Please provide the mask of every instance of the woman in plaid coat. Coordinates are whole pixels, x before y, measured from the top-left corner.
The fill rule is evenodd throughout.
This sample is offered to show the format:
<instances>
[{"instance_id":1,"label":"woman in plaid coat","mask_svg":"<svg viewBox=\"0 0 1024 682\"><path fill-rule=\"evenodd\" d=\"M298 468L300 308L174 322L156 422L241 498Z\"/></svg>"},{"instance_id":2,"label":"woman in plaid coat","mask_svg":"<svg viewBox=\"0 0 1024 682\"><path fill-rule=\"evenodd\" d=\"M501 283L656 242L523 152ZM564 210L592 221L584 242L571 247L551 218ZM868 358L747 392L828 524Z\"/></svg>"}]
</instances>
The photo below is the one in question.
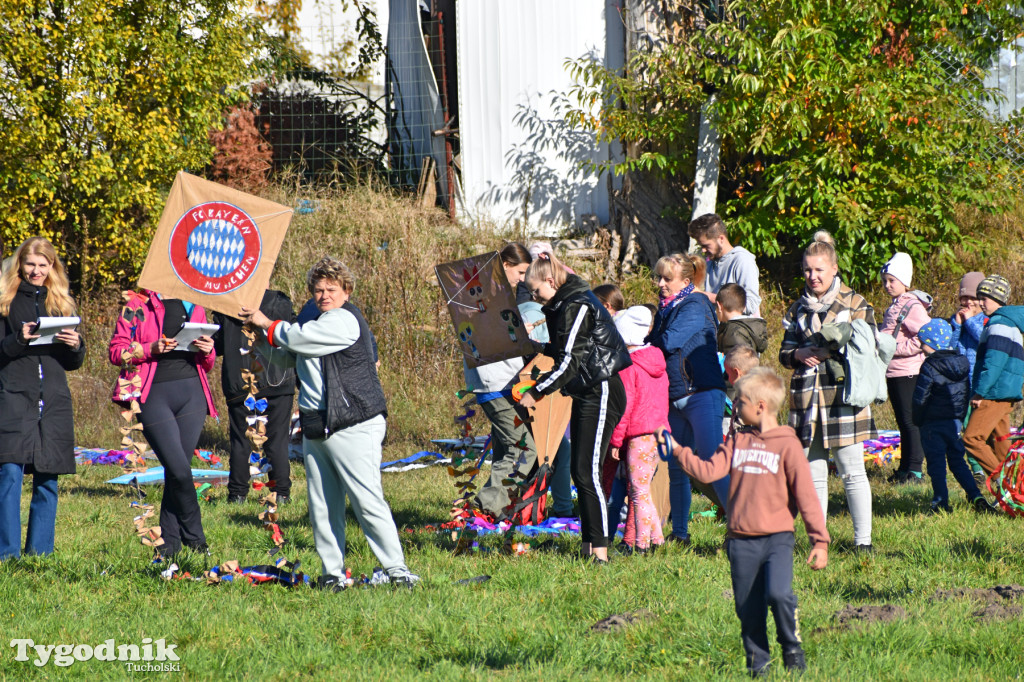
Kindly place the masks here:
<instances>
[{"instance_id":1,"label":"woman in plaid coat","mask_svg":"<svg viewBox=\"0 0 1024 682\"><path fill-rule=\"evenodd\" d=\"M844 485L854 528L855 550L871 552L872 499L863 459L863 441L877 436L870 407L858 408L843 404L841 386L835 377L834 364L827 362L833 352L816 344L815 337L823 325L863 319L875 329L874 311L865 299L840 281L834 244L828 232L819 231L804 254L803 267L806 285L803 295L789 307L783 322L785 334L780 351L780 363L792 370L789 423L798 433L810 462L813 480L826 517L828 460L831 454Z\"/></svg>"}]
</instances>

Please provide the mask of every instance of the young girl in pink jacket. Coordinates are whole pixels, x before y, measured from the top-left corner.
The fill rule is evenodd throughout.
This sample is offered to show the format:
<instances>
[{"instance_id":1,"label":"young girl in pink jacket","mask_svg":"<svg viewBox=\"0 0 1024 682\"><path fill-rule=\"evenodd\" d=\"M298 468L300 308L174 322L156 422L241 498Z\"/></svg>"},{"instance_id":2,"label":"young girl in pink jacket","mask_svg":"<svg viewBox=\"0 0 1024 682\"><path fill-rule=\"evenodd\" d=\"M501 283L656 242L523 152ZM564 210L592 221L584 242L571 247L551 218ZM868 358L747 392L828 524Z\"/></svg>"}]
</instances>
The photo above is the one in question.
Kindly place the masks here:
<instances>
[{"instance_id":1,"label":"young girl in pink jacket","mask_svg":"<svg viewBox=\"0 0 1024 682\"><path fill-rule=\"evenodd\" d=\"M643 343L651 327L652 315L649 309L643 306L634 306L621 313L614 322L628 347L633 364L620 372L627 399L625 412L611 436L611 456L617 460L621 457L620 449L624 448L629 475L629 489L628 508L624 537L625 552L647 553L654 546L664 544L661 521L651 496L650 487L658 462L657 447L654 433L668 420L669 383L664 356L660 349Z\"/></svg>"},{"instance_id":2,"label":"young girl in pink jacket","mask_svg":"<svg viewBox=\"0 0 1024 682\"><path fill-rule=\"evenodd\" d=\"M900 465L891 480L898 483L921 482L924 457L919 430L912 421L912 400L917 378L925 358L916 332L930 320L931 297L922 292L910 290L913 273L912 261L908 254L898 251L882 268L881 275L884 287L892 298L892 302L885 312L879 333L894 335L897 344L896 351L886 373L888 393L900 433L901 445Z\"/></svg>"}]
</instances>

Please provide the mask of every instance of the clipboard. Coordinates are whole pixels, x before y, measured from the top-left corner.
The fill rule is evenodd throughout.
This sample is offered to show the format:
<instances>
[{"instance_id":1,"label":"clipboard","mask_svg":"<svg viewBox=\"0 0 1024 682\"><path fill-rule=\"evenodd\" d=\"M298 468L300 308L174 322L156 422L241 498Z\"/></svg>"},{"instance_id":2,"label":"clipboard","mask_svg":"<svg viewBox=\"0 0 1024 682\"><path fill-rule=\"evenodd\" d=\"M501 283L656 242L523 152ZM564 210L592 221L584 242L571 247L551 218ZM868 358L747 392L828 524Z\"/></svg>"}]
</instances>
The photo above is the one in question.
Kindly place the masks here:
<instances>
[{"instance_id":1,"label":"clipboard","mask_svg":"<svg viewBox=\"0 0 1024 682\"><path fill-rule=\"evenodd\" d=\"M55 338L56 334L66 329L76 329L81 322L80 317L73 316L71 317L41 317L36 322L36 328L32 333L40 336L39 338L31 340L29 345L33 346L44 345L49 345L55 343Z\"/></svg>"},{"instance_id":2,"label":"clipboard","mask_svg":"<svg viewBox=\"0 0 1024 682\"><path fill-rule=\"evenodd\" d=\"M220 325L209 323L202 323L186 322L178 333L173 338L178 344L177 349L181 349L186 346L188 351L197 352L199 349L192 343L201 336L211 336L220 329Z\"/></svg>"}]
</instances>

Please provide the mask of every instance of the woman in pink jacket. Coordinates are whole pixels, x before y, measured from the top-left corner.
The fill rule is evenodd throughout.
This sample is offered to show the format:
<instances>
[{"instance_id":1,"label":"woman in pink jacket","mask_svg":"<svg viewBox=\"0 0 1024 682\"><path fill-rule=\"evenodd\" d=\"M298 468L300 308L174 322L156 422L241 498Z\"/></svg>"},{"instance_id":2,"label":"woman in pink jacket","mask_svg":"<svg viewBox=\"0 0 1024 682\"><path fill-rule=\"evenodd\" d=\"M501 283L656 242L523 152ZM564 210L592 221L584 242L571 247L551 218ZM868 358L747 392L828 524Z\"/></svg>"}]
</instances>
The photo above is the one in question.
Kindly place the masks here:
<instances>
[{"instance_id":1,"label":"woman in pink jacket","mask_svg":"<svg viewBox=\"0 0 1024 682\"><path fill-rule=\"evenodd\" d=\"M161 536L165 543L157 549L161 557L168 558L176 554L183 545L198 552L209 553L191 471L191 461L207 414L217 416L207 376L215 361L212 338L202 335L194 343L195 350L179 348L173 339L186 322L206 323L207 319L204 308L181 300L163 298L155 292L146 290L141 294L129 294L109 345L109 358L112 364L123 367L121 376L128 384L119 381L112 400L122 405L134 398L139 400L144 435L165 470L165 487L160 512Z\"/></svg>"},{"instance_id":2,"label":"woman in pink jacket","mask_svg":"<svg viewBox=\"0 0 1024 682\"><path fill-rule=\"evenodd\" d=\"M652 324L652 313L646 306L634 306L621 313L614 322L628 348L633 364L620 372L627 399L625 412L611 436L611 456L618 461L620 457L620 448L624 447L629 475L629 501L624 537L624 553L646 553L664 542L661 520L651 496L650 487L658 462L657 447L654 435L657 429L668 422L669 384L664 356L660 349L643 343Z\"/></svg>"},{"instance_id":3,"label":"woman in pink jacket","mask_svg":"<svg viewBox=\"0 0 1024 682\"><path fill-rule=\"evenodd\" d=\"M896 351L886 371L888 393L900 434L901 444L900 464L892 479L896 483L921 482L924 457L919 430L912 422L912 400L918 374L925 358L916 332L931 319L929 313L931 298L924 293L910 290L913 273L912 261L908 253L898 252L882 267L881 274L884 287L892 298L892 302L885 312L879 333L893 335L896 341Z\"/></svg>"}]
</instances>

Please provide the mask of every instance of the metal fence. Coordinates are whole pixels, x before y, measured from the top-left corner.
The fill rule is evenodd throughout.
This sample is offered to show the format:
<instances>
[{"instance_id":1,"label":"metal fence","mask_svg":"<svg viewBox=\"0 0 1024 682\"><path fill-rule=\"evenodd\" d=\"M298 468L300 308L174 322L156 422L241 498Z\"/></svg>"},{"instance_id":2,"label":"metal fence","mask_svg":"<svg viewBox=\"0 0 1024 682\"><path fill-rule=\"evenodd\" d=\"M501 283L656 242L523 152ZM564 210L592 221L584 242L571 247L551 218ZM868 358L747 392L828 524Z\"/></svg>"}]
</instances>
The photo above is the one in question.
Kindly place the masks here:
<instances>
[{"instance_id":1,"label":"metal fence","mask_svg":"<svg viewBox=\"0 0 1024 682\"><path fill-rule=\"evenodd\" d=\"M372 82L355 82L337 77L341 55L352 42L354 30L336 30L322 24L300 26L299 33L310 68L296 71L255 95L257 127L273 148L273 172L297 171L309 179L370 168L388 174L393 184L419 191L447 206L452 195L447 188L457 185L457 160L459 149L456 118L458 90L455 78L455 0L421 0L417 3L394 3L383 38L387 48L382 58L369 69Z\"/></svg>"},{"instance_id":2,"label":"metal fence","mask_svg":"<svg viewBox=\"0 0 1024 682\"><path fill-rule=\"evenodd\" d=\"M1024 190L1024 38L1011 48L1002 50L994 61L984 73L966 64L964 60L948 53L935 52L930 55L940 63L951 83L971 79L973 85L982 84L986 88L998 94L994 101L971 101L963 103L968 115L988 118L1000 124L999 139L986 150L986 155L993 160L1005 160L1009 164L1015 185Z\"/></svg>"}]
</instances>

